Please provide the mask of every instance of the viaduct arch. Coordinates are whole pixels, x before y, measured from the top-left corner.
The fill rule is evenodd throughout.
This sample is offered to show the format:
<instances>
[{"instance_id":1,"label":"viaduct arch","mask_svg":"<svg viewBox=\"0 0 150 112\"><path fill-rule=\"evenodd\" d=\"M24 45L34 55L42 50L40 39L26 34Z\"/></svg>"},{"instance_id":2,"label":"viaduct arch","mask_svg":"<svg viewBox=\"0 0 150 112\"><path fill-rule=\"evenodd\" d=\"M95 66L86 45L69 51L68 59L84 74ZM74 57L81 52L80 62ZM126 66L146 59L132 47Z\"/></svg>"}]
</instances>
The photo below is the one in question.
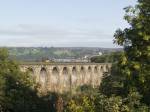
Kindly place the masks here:
<instances>
[{"instance_id":1,"label":"viaduct arch","mask_svg":"<svg viewBox=\"0 0 150 112\"><path fill-rule=\"evenodd\" d=\"M36 82L40 84L42 89L44 90L56 92L62 92L76 89L78 86L87 85L91 85L94 87L99 86L104 72L109 72L111 68L111 64L109 63L49 63L37 62L29 63L25 62L27 63L21 63L20 66L21 71L25 72L29 72L32 77L36 80Z\"/></svg>"}]
</instances>

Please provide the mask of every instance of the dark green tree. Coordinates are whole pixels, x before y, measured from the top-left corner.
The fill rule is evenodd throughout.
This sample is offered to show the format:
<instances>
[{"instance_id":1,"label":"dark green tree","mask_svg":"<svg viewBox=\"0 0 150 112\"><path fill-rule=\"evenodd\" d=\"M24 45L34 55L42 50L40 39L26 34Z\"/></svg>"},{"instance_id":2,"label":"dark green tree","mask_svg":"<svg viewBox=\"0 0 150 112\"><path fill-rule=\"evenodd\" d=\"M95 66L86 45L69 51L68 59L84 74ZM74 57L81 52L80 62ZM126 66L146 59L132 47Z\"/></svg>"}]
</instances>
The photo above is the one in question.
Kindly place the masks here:
<instances>
[{"instance_id":1,"label":"dark green tree","mask_svg":"<svg viewBox=\"0 0 150 112\"><path fill-rule=\"evenodd\" d=\"M19 69L18 65L15 62L8 59L8 53L6 49L0 49L0 112L46 112L50 110L49 107L48 99L41 97L40 97L37 95L36 86L29 74L25 73L22 73Z\"/></svg>"},{"instance_id":2,"label":"dark green tree","mask_svg":"<svg viewBox=\"0 0 150 112\"><path fill-rule=\"evenodd\" d=\"M126 78L126 79L124 82L125 93L128 94L133 91L137 91L143 96L142 101L147 104L149 105L150 103L150 56L150 0L138 0L138 4L134 7L132 7L130 6L125 8L126 14L124 18L130 25L130 27L123 30L117 30L114 36L115 38L114 42L124 47L124 54L118 64L121 71L122 76Z\"/></svg>"},{"instance_id":3,"label":"dark green tree","mask_svg":"<svg viewBox=\"0 0 150 112\"><path fill-rule=\"evenodd\" d=\"M95 56L90 59L92 61L90 62L101 63L113 63L117 62L117 61L121 54L121 52L111 52L111 53L100 55L102 56Z\"/></svg>"}]
</instances>

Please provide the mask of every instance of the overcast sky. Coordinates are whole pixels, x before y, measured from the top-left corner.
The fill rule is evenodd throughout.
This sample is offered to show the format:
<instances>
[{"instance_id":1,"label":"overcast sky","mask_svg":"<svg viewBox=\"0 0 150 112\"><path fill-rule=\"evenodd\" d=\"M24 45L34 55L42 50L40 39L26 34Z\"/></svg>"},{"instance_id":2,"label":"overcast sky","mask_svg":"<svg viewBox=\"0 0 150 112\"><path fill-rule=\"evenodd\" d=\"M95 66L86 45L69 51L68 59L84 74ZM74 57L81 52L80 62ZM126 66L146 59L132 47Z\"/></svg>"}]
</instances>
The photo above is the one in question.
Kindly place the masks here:
<instances>
[{"instance_id":1,"label":"overcast sky","mask_svg":"<svg viewBox=\"0 0 150 112\"><path fill-rule=\"evenodd\" d=\"M0 0L0 46L24 46L28 47L31 46L38 47L36 46L47 47L52 47L50 46L57 47L108 47L106 48L115 47L119 47L113 44L113 35L116 29L120 28L124 28L129 25L123 20L124 13L123 8L130 5L134 5L136 2L136 0Z\"/></svg>"}]
</instances>

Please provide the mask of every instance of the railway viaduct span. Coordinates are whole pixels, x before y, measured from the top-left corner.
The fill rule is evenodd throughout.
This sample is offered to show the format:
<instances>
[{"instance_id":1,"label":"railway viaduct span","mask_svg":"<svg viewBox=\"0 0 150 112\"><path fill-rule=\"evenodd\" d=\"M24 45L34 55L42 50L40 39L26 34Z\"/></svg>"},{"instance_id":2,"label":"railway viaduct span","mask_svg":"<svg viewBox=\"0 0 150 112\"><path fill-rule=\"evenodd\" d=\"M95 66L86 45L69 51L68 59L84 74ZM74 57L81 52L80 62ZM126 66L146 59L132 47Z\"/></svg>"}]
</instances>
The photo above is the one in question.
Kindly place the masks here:
<instances>
[{"instance_id":1,"label":"railway viaduct span","mask_svg":"<svg viewBox=\"0 0 150 112\"><path fill-rule=\"evenodd\" d=\"M25 62L27 63L21 63L20 66L21 71L25 72L29 72L36 82L40 84L42 90L57 92L63 92L71 90L75 90L78 86L87 85L91 85L94 87L99 86L104 72L109 72L111 68L111 64L109 63L77 63L73 62L67 63L51 63L35 62L29 63Z\"/></svg>"}]
</instances>

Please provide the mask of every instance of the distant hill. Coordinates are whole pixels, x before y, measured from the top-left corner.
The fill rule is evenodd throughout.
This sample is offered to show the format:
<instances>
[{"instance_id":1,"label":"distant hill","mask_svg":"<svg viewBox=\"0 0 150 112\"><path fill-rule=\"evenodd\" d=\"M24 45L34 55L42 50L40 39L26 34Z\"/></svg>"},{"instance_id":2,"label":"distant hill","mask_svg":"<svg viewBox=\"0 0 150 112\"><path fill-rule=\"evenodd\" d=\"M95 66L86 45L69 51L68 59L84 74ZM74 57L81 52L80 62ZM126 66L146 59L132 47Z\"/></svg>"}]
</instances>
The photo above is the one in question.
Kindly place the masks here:
<instances>
[{"instance_id":1,"label":"distant hill","mask_svg":"<svg viewBox=\"0 0 150 112\"><path fill-rule=\"evenodd\" d=\"M102 54L106 54L112 52L120 51L123 49L119 48L101 48L91 47L93 48L89 47L43 47L45 48L41 47L10 47L8 48L10 56L11 59L15 59L21 61L41 61L43 59L77 59L81 58L80 59L86 56L89 56L98 55L100 51Z\"/></svg>"}]
</instances>

